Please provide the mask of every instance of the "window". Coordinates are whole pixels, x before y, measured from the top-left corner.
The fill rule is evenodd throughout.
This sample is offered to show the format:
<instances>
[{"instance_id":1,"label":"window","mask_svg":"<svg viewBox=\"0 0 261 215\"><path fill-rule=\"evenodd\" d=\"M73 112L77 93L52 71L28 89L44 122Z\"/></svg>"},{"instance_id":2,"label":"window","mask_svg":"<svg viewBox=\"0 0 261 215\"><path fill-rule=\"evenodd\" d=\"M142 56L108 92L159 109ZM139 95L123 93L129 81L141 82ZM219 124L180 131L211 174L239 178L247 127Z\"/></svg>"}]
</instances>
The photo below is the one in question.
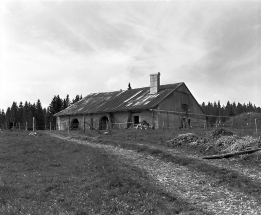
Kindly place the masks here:
<instances>
[{"instance_id":1,"label":"window","mask_svg":"<svg viewBox=\"0 0 261 215\"><path fill-rule=\"evenodd\" d=\"M183 110L187 112L189 109L189 105L187 104L181 104Z\"/></svg>"},{"instance_id":2,"label":"window","mask_svg":"<svg viewBox=\"0 0 261 215\"><path fill-rule=\"evenodd\" d=\"M139 116L134 116L134 124L138 124L139 122Z\"/></svg>"}]
</instances>

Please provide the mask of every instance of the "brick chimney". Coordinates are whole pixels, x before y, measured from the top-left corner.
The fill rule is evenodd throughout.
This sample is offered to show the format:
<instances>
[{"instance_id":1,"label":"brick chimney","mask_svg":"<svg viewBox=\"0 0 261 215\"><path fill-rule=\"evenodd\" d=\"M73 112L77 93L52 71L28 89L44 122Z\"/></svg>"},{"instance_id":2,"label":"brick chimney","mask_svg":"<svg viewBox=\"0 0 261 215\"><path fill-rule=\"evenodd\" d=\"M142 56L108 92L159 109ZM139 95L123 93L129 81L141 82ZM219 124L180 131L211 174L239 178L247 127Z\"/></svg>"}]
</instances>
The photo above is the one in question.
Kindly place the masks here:
<instances>
[{"instance_id":1,"label":"brick chimney","mask_svg":"<svg viewBox=\"0 0 261 215\"><path fill-rule=\"evenodd\" d=\"M160 84L160 73L156 74L150 74L150 94L157 94L159 92Z\"/></svg>"}]
</instances>

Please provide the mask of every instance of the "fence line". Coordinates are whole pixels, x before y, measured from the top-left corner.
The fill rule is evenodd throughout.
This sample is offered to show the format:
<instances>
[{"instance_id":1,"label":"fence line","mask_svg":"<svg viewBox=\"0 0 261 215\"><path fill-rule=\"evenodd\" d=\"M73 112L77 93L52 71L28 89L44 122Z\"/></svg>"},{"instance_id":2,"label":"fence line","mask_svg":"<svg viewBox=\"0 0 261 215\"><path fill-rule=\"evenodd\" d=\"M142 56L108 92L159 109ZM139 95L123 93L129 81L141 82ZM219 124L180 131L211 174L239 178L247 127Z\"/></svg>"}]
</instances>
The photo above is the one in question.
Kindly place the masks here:
<instances>
[{"instance_id":1,"label":"fence line","mask_svg":"<svg viewBox=\"0 0 261 215\"><path fill-rule=\"evenodd\" d=\"M227 116L209 115L205 116L211 116L217 118L214 124L208 127L205 123L203 124L199 124L192 127L189 125L187 125L187 128L181 127L184 129L195 128L197 127L202 129L207 130L207 127L211 128L215 127L216 128L220 127L227 128L233 128L237 129L250 130L257 135L260 134L261 120L255 118L249 118L250 120L244 123L237 124L234 120L235 117ZM33 116L32 121L23 123L19 122L15 122L15 119L11 122L0 123L0 129L9 129L13 128L14 129L30 131L43 130L50 130L50 132L59 128L58 124L54 125L50 122L40 126L37 125L37 122ZM114 122L112 123L108 122L106 129L111 129L116 127L120 129L131 128L138 128L137 124L133 122ZM79 127L79 122L76 129L85 131L89 126L89 129L93 129L99 132L100 127L100 123L98 122L94 125L90 125L84 118L83 123L83 128ZM164 130L165 129L179 129L174 127L169 127L164 120L161 125L158 125L160 129ZM172 113L177 114L183 114L186 112L168 111L151 109L151 111L164 112ZM220 117L224 117L232 119L229 123L221 121ZM74 128L72 122L68 127L68 132ZM197 115L202 115L201 113ZM61 122L60 127L61 129ZM190 113L193 114L195 113Z\"/></svg>"}]
</instances>

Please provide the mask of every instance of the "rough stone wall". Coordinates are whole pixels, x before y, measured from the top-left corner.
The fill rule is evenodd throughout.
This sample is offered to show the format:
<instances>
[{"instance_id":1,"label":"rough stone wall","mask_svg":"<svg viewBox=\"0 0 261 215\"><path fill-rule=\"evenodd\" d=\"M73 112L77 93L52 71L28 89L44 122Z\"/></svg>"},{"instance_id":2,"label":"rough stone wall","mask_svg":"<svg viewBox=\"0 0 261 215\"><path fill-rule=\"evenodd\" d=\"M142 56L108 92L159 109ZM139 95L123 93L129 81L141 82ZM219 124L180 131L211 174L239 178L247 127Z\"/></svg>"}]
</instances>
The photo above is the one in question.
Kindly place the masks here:
<instances>
[{"instance_id":1,"label":"rough stone wall","mask_svg":"<svg viewBox=\"0 0 261 215\"><path fill-rule=\"evenodd\" d=\"M152 116L152 112L147 110L143 110L140 112L133 113L131 114L132 120L133 123L134 121L134 116L139 116L139 122L145 121L151 125L154 125L154 127L156 122L154 121L156 120L155 117L153 121L152 118L153 118Z\"/></svg>"},{"instance_id":2,"label":"rough stone wall","mask_svg":"<svg viewBox=\"0 0 261 215\"><path fill-rule=\"evenodd\" d=\"M79 124L78 129L81 130L86 129L90 129L91 125L91 122L93 122L93 126L95 129L99 129L100 119L105 116L107 117L113 129L123 129L127 128L127 122L131 123L130 124L134 122L134 116L139 116L139 120L140 122L144 120L151 125L158 125L156 116L153 121L152 118L152 112L150 111L144 110L142 111L133 113L125 111L125 112L106 113L98 114L84 115L66 116L57 117L57 126L58 130L68 130L68 125L72 126L71 125L72 121L76 118L79 122ZM85 121L85 125L84 127L84 123Z\"/></svg>"}]
</instances>

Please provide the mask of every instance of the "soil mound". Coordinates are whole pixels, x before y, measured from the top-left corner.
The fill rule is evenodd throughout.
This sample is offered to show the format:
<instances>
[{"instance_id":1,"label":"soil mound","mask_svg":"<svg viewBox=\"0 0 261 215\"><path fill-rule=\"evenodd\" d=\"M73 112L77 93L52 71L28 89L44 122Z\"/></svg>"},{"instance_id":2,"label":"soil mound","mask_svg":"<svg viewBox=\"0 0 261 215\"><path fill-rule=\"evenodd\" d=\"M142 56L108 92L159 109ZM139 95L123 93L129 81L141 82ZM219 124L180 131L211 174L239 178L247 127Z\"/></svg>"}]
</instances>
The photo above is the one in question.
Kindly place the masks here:
<instances>
[{"instance_id":1,"label":"soil mound","mask_svg":"<svg viewBox=\"0 0 261 215\"><path fill-rule=\"evenodd\" d=\"M222 136L217 139L214 143L214 145L217 149L218 147L220 151L225 152L235 152L245 150L252 148L256 148L260 147L261 144L258 138L254 138L250 136L240 137L236 135L232 135L234 136Z\"/></svg>"},{"instance_id":2,"label":"soil mound","mask_svg":"<svg viewBox=\"0 0 261 215\"><path fill-rule=\"evenodd\" d=\"M166 142L168 146L175 147L183 145L194 146L200 146L205 147L207 151L208 150L212 149L216 151L216 152L227 153L235 152L261 147L261 141L259 138L255 138L251 136L240 137L236 135L232 132L224 129L222 128L218 128L220 129L216 129L206 136L202 138L192 133L181 134L174 138Z\"/></svg>"}]
</instances>

